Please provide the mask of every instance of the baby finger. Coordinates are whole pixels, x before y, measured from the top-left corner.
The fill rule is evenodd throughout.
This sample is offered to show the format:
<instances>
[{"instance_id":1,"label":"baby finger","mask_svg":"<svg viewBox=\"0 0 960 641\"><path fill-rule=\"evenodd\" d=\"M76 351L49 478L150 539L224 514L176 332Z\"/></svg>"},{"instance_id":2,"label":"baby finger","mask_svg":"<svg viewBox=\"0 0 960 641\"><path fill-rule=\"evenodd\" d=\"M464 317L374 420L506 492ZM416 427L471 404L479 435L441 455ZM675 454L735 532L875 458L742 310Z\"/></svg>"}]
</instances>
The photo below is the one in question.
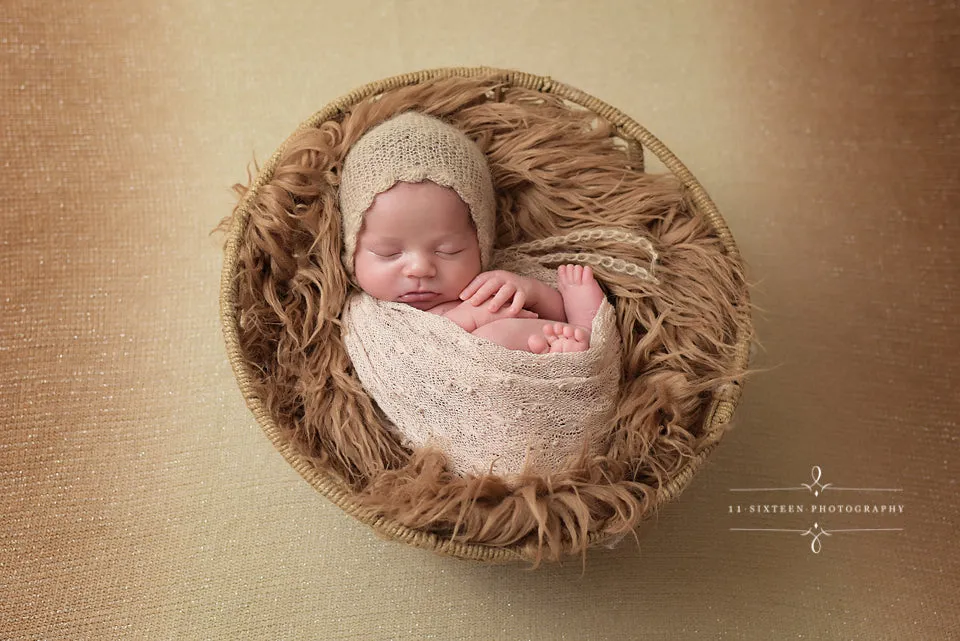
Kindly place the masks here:
<instances>
[{"instance_id":1,"label":"baby finger","mask_svg":"<svg viewBox=\"0 0 960 641\"><path fill-rule=\"evenodd\" d=\"M472 305L477 306L479 305L491 297L499 288L500 284L492 280L483 284L469 299Z\"/></svg>"},{"instance_id":2,"label":"baby finger","mask_svg":"<svg viewBox=\"0 0 960 641\"><path fill-rule=\"evenodd\" d=\"M499 310L506 302L513 298L517 291L515 286L508 283L502 285L500 289L496 294L490 304L488 309L492 312Z\"/></svg>"},{"instance_id":3,"label":"baby finger","mask_svg":"<svg viewBox=\"0 0 960 641\"><path fill-rule=\"evenodd\" d=\"M521 289L516 289L511 306L511 311L518 312L523 309L523 308L526 303L526 297L525 292Z\"/></svg>"}]
</instances>

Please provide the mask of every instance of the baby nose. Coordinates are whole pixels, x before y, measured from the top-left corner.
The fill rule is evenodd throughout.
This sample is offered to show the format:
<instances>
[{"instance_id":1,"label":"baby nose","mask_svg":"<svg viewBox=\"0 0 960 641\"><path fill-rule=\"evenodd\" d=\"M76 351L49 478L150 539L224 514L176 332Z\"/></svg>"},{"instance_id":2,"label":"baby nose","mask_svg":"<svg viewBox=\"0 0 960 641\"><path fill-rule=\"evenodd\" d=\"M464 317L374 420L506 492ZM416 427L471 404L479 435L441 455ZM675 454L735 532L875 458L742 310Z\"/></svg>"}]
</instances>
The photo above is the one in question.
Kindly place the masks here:
<instances>
[{"instance_id":1,"label":"baby nose","mask_svg":"<svg viewBox=\"0 0 960 641\"><path fill-rule=\"evenodd\" d=\"M426 277L434 275L435 271L433 262L429 256L419 253L412 255L405 265L405 271L408 276L415 277Z\"/></svg>"}]
</instances>

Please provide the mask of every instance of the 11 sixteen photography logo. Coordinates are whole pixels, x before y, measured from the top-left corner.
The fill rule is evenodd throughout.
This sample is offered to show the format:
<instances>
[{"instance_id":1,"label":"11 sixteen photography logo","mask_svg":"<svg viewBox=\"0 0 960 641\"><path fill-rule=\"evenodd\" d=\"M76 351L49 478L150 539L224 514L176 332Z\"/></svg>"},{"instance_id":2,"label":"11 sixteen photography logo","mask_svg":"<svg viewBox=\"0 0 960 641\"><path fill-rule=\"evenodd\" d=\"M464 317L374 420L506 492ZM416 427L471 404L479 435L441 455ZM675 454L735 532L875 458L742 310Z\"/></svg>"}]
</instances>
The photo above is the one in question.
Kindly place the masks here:
<instances>
[{"instance_id":1,"label":"11 sixteen photography logo","mask_svg":"<svg viewBox=\"0 0 960 641\"><path fill-rule=\"evenodd\" d=\"M737 503L728 505L728 513L743 518L752 515L773 515L792 514L809 515L814 526L805 528L745 527L731 527L730 531L753 532L775 532L799 534L804 538L810 537L810 549L815 554L819 554L822 548L821 539L842 533L869 532L895 532L904 529L896 527L822 527L820 521L842 522L844 515L876 515L880 518L891 515L902 515L904 507L899 501L902 488L876 488L840 487L832 483L822 483L823 474L819 465L811 468L811 482L789 487L763 488L731 488L730 493L779 493L802 492L807 496L799 497L790 497L790 501ZM827 501L827 497L837 492L837 501ZM852 493L864 493L864 499L855 499Z\"/></svg>"}]
</instances>

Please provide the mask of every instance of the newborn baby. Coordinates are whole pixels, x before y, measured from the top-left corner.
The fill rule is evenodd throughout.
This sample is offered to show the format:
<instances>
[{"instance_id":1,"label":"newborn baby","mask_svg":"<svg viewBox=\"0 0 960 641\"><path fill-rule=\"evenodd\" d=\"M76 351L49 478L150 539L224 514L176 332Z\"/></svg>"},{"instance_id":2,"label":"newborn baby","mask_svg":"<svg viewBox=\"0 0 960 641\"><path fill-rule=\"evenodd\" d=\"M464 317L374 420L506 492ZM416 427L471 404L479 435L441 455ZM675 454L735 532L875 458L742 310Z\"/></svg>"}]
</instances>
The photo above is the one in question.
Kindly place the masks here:
<instances>
[{"instance_id":1,"label":"newborn baby","mask_svg":"<svg viewBox=\"0 0 960 641\"><path fill-rule=\"evenodd\" d=\"M376 196L372 205L365 213L355 252L354 269L360 288L377 299L404 303L451 320L466 331L511 349L528 350L535 353L584 351L589 347L589 328L604 296L589 266L562 265L556 270L559 291L539 281L501 270L481 272L481 259L476 226L472 223L469 207L453 189L426 180L418 183L401 182ZM556 322L545 323L537 318Z\"/></svg>"},{"instance_id":2,"label":"newborn baby","mask_svg":"<svg viewBox=\"0 0 960 641\"><path fill-rule=\"evenodd\" d=\"M409 111L368 130L351 148L341 168L339 193L343 244L342 264L362 291L351 293L343 312L343 342L363 386L393 424L404 445L413 449L431 447L442 450L452 471L459 474L492 472L506 476L559 469L575 457L604 450L620 372L620 341L613 310L588 267L564 265L557 269L558 290L536 279L493 268L496 200L489 166L481 149L460 130L435 118Z\"/></svg>"}]
</instances>

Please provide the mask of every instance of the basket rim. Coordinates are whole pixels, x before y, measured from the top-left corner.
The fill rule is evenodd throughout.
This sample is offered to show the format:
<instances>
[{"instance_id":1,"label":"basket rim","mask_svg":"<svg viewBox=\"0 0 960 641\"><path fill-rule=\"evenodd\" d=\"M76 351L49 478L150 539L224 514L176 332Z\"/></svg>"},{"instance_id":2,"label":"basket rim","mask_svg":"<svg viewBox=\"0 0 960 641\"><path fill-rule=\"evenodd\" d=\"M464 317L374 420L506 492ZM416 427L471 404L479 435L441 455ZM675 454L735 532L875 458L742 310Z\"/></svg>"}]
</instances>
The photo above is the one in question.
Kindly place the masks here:
<instances>
[{"instance_id":1,"label":"basket rim","mask_svg":"<svg viewBox=\"0 0 960 641\"><path fill-rule=\"evenodd\" d=\"M248 222L250 204L260 189L271 179L286 146L296 133L306 128L314 128L362 100L385 91L441 78L491 75L512 85L555 95L594 112L612 124L620 136L634 140L657 157L687 188L697 209L704 215L730 255L739 262L741 257L731 232L715 205L699 182L675 155L654 135L618 109L585 92L545 76L491 67L444 67L402 74L370 82L332 101L299 125L278 147L262 167L233 214L225 246L220 288L220 319L229 361L246 404L274 446L303 479L343 511L370 527L380 536L462 559L499 563L535 559L528 545L516 544L504 547L454 541L435 534L410 528L359 505L352 497L352 491L335 476L313 466L296 452L254 391L252 372L243 359L239 348L236 275L241 241ZM675 498L684 490L723 436L741 395L742 384L738 381L715 392L705 419L697 453L687 461L667 484L658 488L650 514ZM741 372L748 366L751 321L748 289L744 288L744 303L739 309L743 322L735 346L734 363ZM589 534L587 545L591 547L609 538L602 531Z\"/></svg>"}]
</instances>

